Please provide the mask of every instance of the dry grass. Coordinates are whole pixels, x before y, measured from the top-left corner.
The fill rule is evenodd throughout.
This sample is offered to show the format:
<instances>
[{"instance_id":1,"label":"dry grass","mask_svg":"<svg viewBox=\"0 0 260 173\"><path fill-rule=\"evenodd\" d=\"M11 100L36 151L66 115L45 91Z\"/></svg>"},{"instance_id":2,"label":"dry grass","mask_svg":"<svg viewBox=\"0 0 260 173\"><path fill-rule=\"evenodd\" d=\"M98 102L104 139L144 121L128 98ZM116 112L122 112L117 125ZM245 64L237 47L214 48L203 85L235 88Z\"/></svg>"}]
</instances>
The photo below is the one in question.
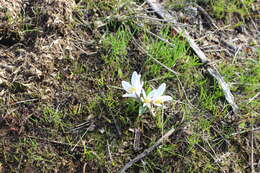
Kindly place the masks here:
<instances>
[{"instance_id":1,"label":"dry grass","mask_svg":"<svg viewBox=\"0 0 260 173\"><path fill-rule=\"evenodd\" d=\"M189 15L190 11L183 5L171 6L176 12L177 20L191 35L211 60L210 64L215 66L229 83L240 110L239 116L234 116L217 83L205 71L205 64L200 63L183 38L176 34L170 26L158 20L154 14L147 12L147 5L141 6L140 1L96 1L52 0L30 1L26 4L17 0L0 2L0 27L0 154L0 172L116 172L131 159L156 142L161 136L161 130L166 131L173 127L176 129L172 136L148 156L132 166L130 171L138 172L259 172L259 139L259 68L258 70L260 56L256 31L247 15L243 15L246 32L238 33L236 22L240 18L234 15L234 20L228 24L219 19L214 20L219 29L197 21ZM132 100L122 99L123 92L119 89L122 80L128 80L134 69L142 74L146 87L157 86L162 82L167 83L168 94L174 97L174 102L169 104L163 115L165 121L162 130L161 116L153 117L148 113L138 118L138 105ZM141 151L133 150L134 129L141 127ZM178 73L179 80L172 72L155 62L154 58ZM209 2L207 11L213 17L212 13ZM254 9L249 12L254 20ZM151 31L162 39L152 36ZM166 44L165 39L174 44ZM204 17L201 13L198 18Z\"/></svg>"}]
</instances>

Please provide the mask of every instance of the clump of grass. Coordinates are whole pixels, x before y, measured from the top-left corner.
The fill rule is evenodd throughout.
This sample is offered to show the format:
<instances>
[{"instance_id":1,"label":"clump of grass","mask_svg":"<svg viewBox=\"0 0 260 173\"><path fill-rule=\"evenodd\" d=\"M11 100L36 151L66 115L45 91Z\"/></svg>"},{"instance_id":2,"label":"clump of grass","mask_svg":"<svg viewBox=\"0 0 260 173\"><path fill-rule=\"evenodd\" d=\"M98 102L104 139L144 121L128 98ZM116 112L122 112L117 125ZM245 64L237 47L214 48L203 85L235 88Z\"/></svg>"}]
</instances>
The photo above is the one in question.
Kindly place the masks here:
<instances>
[{"instance_id":1,"label":"clump of grass","mask_svg":"<svg viewBox=\"0 0 260 173\"><path fill-rule=\"evenodd\" d=\"M221 73L231 84L233 92L241 109L241 116L237 119L229 119L230 110L216 81L207 76L204 67L190 49L185 40L171 33L170 26L147 24L141 29L134 19L127 16L134 12L122 13L122 8L112 8L118 6L117 1L82 1L81 7L75 10L83 12L78 17L86 22L75 21L70 27L77 32L69 39L73 41L71 55L67 56L64 52L49 57L60 59L65 55L64 59L56 61L55 65L42 72L47 74L37 81L30 81L27 87L32 89L31 84L36 83L35 87L53 87L54 97L39 101L38 106L30 115L16 111L13 107L20 107L19 103L10 104L17 100L24 100L28 99L19 90L19 86L14 85L14 90L17 97L9 102L1 98L0 106L8 106L4 128L12 127L9 136L4 136L3 142L0 147L0 173L2 164L8 172L34 170L32 171L52 172L57 169L63 172L81 172L85 166L85 171L116 172L128 161L142 151L154 144L162 134L172 127L176 129L174 134L153 152L131 168L133 172L207 172L242 171L248 166L250 151L244 143L248 143L248 132L239 133L241 129L247 131L257 123L259 99L254 97L258 93L260 74L256 65L260 60L260 50L256 59L237 60L231 63L227 61L220 61L217 66ZM145 87L154 88L164 81L167 85L167 94L173 97L174 101L153 117L149 112L139 116L138 111L139 106L134 100L122 98L121 81L128 79L134 70L140 72L146 82ZM210 13L220 18L225 18L224 13L240 13L245 16L243 7L237 1L231 0L228 4L233 2L232 6L219 6L224 0L213 1L209 0L203 2L216 9ZM134 131L137 127L141 129L140 151L134 151L133 147L134 139ZM21 126L17 126L12 119L29 116L22 126L24 130L18 135ZM146 30L151 31L175 44L173 46L151 36ZM153 58L179 73L174 74L155 62ZM113 14L122 14L122 20L126 17L128 21L121 21ZM96 20L104 22L101 28L95 25ZM218 161L224 154L232 153L222 161ZM147 53L141 51L137 43L145 49ZM81 124L79 130L69 131ZM95 54L88 54L89 50L97 52ZM254 1L243 1L249 5ZM36 10L35 17L40 17ZM181 1L179 9L185 2ZM85 36L86 32L93 35Z\"/></svg>"},{"instance_id":2,"label":"clump of grass","mask_svg":"<svg viewBox=\"0 0 260 173\"><path fill-rule=\"evenodd\" d=\"M61 127L63 123L62 120L62 113L60 113L60 112L49 107L46 107L43 111L43 115L42 119L46 122L44 123L51 124L56 128L57 128Z\"/></svg>"},{"instance_id":3,"label":"clump of grass","mask_svg":"<svg viewBox=\"0 0 260 173\"><path fill-rule=\"evenodd\" d=\"M233 0L229 1L223 0L218 0L216 1L211 1L212 5L213 13L217 18L221 19L225 18L231 14L238 14L242 17L244 17L248 15L248 12L246 8L250 7L250 5L255 1L253 0L243 0L245 1Z\"/></svg>"}]
</instances>

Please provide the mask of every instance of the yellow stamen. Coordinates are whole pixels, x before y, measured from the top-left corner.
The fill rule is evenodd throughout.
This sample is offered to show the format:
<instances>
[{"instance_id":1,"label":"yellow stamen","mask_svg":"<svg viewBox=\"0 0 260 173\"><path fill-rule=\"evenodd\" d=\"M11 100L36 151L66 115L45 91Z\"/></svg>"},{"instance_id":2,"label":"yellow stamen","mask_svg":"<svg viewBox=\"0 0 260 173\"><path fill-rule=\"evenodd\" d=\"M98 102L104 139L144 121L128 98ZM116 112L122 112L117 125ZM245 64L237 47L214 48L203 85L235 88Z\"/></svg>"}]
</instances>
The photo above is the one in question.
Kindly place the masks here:
<instances>
[{"instance_id":1,"label":"yellow stamen","mask_svg":"<svg viewBox=\"0 0 260 173\"><path fill-rule=\"evenodd\" d=\"M143 102L146 103L150 103L151 101L151 99L145 98Z\"/></svg>"},{"instance_id":2,"label":"yellow stamen","mask_svg":"<svg viewBox=\"0 0 260 173\"><path fill-rule=\"evenodd\" d=\"M134 93L138 90L134 87L131 87L129 90L130 93Z\"/></svg>"},{"instance_id":3,"label":"yellow stamen","mask_svg":"<svg viewBox=\"0 0 260 173\"><path fill-rule=\"evenodd\" d=\"M156 104L162 104L164 102L160 99L158 99L153 102Z\"/></svg>"}]
</instances>

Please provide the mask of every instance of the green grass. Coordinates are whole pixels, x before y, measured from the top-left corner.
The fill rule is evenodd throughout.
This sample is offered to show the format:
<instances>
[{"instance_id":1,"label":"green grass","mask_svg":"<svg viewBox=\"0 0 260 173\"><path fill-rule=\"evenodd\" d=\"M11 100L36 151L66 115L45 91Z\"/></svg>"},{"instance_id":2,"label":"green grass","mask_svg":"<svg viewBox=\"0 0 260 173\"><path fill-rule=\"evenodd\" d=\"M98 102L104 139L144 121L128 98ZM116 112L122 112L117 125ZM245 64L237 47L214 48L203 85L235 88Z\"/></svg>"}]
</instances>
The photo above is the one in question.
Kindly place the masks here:
<instances>
[{"instance_id":1,"label":"green grass","mask_svg":"<svg viewBox=\"0 0 260 173\"><path fill-rule=\"evenodd\" d=\"M22 81L12 82L10 86L0 85L5 91L9 93L9 97L0 99L0 106L3 110L6 123L1 127L0 135L7 133L0 141L0 169L10 172L52 172L56 170L60 172L82 172L84 164L87 172L116 172L137 155L152 145L166 132L173 127L176 129L172 136L150 154L132 166L129 171L137 172L220 172L226 169L231 172L249 172L248 166L251 149L246 143L250 140L249 133L236 134L243 130L248 131L259 122L259 99L254 97L259 93L260 75L259 67L260 63L260 48L251 58L222 60L217 60L216 67L230 85L232 92L241 111L239 117L232 119L232 111L217 81L210 77L205 69L205 65L201 63L188 44L183 38L172 33L171 27L166 24L149 23L141 19L144 24L142 28L133 14L139 12L134 10L131 1L86 1L74 9L78 16L73 16L73 24L68 24L68 28L75 32L66 40L72 48L71 57L62 52L56 52L50 55L55 61L54 65L49 68L47 64L41 66L45 75L37 81ZM121 88L121 80L129 81L134 70L141 73L147 89L157 88L161 83L166 83L167 87L166 94L173 97L173 101L167 104L165 109L156 109L156 116L152 116L149 112L139 115L139 103L132 99L121 97L125 93ZM227 13L238 13L244 17L248 16L245 8L238 0L229 1L228 5L222 6L226 2L222 0L210 1L202 2L207 4L210 15L219 20L226 18ZM141 129L141 151L133 151L134 129ZM153 37L148 31L152 32L174 44L174 46ZM33 96L40 99L36 102L15 103L20 100L27 100ZM177 75L155 62L155 59L178 73ZM43 59L47 57L44 53L38 53L36 48L33 53ZM244 1L248 9L254 1ZM180 1L178 8L182 8L185 1ZM102 23L101 27L96 27L97 21ZM41 16L41 11L37 11L36 17ZM144 1L135 1L139 6ZM89 51L97 53L88 55ZM141 51L140 45L146 52ZM218 158L224 158L217 162ZM60 35L56 38L62 39ZM29 77L34 76L29 73Z\"/></svg>"},{"instance_id":2,"label":"green grass","mask_svg":"<svg viewBox=\"0 0 260 173\"><path fill-rule=\"evenodd\" d=\"M224 19L222 18L230 17L230 15L237 14L241 16L241 17L245 17L248 16L248 9L253 2L256 2L253 0L246 0L242 1L234 0L229 1L223 0L218 0L216 1L211 1L212 5L213 12L217 18Z\"/></svg>"},{"instance_id":3,"label":"green grass","mask_svg":"<svg viewBox=\"0 0 260 173\"><path fill-rule=\"evenodd\" d=\"M229 24L231 23L238 26L245 22L245 20L246 20L253 16L256 20L257 16L255 15L251 15L252 11L251 10L254 3L256 5L257 1L255 0L242 0L244 1L238 0L180 0L176 1L168 0L164 2L166 7L170 9L181 10L187 6L187 4L191 5L192 3L196 3L198 4L207 11L209 11L209 15L213 17L214 17L215 20L221 20ZM233 19L237 17L238 17L243 20L238 21ZM235 21L234 23L232 22Z\"/></svg>"}]
</instances>

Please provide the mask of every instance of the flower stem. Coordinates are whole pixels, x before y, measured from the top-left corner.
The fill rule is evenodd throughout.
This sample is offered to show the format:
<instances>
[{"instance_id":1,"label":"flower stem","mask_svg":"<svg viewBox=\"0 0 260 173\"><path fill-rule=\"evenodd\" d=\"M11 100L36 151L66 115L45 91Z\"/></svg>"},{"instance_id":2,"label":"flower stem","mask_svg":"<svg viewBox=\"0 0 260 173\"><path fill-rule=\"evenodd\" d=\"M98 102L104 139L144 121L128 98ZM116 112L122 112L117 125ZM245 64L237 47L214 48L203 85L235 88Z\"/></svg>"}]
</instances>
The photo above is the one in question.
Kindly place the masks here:
<instances>
[{"instance_id":1,"label":"flower stem","mask_svg":"<svg viewBox=\"0 0 260 173\"><path fill-rule=\"evenodd\" d=\"M164 108L162 106L162 110L161 113L162 111L161 118L162 129L161 131L162 137L164 133L164 117L163 119L164 115Z\"/></svg>"}]
</instances>

